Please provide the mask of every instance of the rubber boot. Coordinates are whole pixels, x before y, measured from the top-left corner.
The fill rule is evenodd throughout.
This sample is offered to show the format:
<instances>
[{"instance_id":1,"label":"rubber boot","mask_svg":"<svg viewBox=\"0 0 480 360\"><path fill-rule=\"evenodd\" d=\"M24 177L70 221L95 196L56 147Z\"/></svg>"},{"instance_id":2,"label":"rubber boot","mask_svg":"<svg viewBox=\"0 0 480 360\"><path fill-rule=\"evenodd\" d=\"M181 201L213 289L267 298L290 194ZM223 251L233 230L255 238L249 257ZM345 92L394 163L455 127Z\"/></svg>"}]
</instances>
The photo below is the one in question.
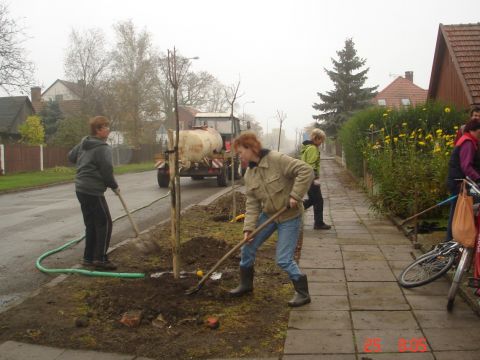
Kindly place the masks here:
<instances>
[{"instance_id":1,"label":"rubber boot","mask_svg":"<svg viewBox=\"0 0 480 360\"><path fill-rule=\"evenodd\" d=\"M240 285L233 289L229 292L231 296L238 297L251 292L253 291L253 282L254 272L254 268L253 266L248 268L246 267L240 267Z\"/></svg>"},{"instance_id":2,"label":"rubber boot","mask_svg":"<svg viewBox=\"0 0 480 360\"><path fill-rule=\"evenodd\" d=\"M298 307L302 306L311 302L311 299L309 294L307 276L303 275L297 280L292 280L295 290L295 294L293 298L287 303L291 307Z\"/></svg>"}]
</instances>

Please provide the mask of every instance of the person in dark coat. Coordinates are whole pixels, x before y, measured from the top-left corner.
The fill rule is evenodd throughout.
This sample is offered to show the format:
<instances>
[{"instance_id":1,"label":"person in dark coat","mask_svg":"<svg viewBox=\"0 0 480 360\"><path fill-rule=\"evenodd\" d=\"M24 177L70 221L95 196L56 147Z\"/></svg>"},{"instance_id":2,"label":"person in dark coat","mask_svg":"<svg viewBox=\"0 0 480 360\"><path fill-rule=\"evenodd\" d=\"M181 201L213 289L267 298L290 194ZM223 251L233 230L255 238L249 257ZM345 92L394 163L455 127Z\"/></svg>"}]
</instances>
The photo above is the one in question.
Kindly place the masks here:
<instances>
[{"instance_id":1,"label":"person in dark coat","mask_svg":"<svg viewBox=\"0 0 480 360\"><path fill-rule=\"evenodd\" d=\"M467 176L477 183L480 179L480 172L474 165L479 163L479 159L478 145L480 138L480 123L476 120L470 120L464 127L463 135L457 141L450 157L447 181L447 185L448 189L452 195L456 195L460 192L461 181L458 179L463 179ZM452 230L452 223L456 205L456 201L452 201L451 205L449 218L447 228L447 234L446 241L449 241L453 239Z\"/></svg>"},{"instance_id":2,"label":"person in dark coat","mask_svg":"<svg viewBox=\"0 0 480 360\"><path fill-rule=\"evenodd\" d=\"M120 190L113 174L112 156L111 147L106 143L109 133L109 120L102 116L95 116L89 122L91 135L83 138L68 154L69 161L76 164L77 170L75 180L76 195L80 203L86 229L85 234L85 249L82 264L86 266L92 266L101 270L115 270L117 266L108 260L107 252L110 242L112 230L112 220L104 194L107 188L111 188L118 195Z\"/></svg>"}]
</instances>

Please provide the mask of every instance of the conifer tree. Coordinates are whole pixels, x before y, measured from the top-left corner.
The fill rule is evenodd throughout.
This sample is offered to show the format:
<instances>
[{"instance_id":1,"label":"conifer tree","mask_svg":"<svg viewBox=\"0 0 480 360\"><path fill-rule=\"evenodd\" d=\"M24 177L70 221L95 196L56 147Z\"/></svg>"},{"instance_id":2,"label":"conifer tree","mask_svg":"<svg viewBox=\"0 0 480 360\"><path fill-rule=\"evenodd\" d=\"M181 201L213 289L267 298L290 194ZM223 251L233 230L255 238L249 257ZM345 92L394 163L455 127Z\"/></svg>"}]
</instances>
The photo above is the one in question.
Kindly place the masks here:
<instances>
[{"instance_id":1,"label":"conifer tree","mask_svg":"<svg viewBox=\"0 0 480 360\"><path fill-rule=\"evenodd\" d=\"M45 130L45 141L49 142L57 131L60 121L64 119L64 116L57 101L49 100L45 107L41 110L39 114L42 120L42 124Z\"/></svg>"},{"instance_id":2,"label":"conifer tree","mask_svg":"<svg viewBox=\"0 0 480 360\"><path fill-rule=\"evenodd\" d=\"M346 39L344 49L337 51L338 61L332 58L333 70L324 69L327 74L334 84L334 89L325 93L316 93L320 97L321 103L313 103L313 108L323 113L313 116L319 126L326 130L328 134L335 135L343 123L351 116L354 111L362 109L370 105L370 101L376 94L376 90L378 86L372 87L363 87L367 77L368 68L359 71L365 64L366 60L358 57L355 49L353 39Z\"/></svg>"}]
</instances>

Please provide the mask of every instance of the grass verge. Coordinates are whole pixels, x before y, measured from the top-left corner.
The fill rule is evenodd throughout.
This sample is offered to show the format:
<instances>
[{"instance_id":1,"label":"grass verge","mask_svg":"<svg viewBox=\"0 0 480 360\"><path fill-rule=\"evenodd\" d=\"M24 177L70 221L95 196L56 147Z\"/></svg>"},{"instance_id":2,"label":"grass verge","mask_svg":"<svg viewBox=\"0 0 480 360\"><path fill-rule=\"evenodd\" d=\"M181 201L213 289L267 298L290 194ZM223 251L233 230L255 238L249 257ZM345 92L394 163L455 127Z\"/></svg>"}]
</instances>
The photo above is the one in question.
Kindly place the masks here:
<instances>
[{"instance_id":1,"label":"grass verge","mask_svg":"<svg viewBox=\"0 0 480 360\"><path fill-rule=\"evenodd\" d=\"M55 167L43 171L8 174L0 177L0 193L8 191L26 189L34 187L55 184L73 180L75 176L75 167ZM153 166L152 162L144 162L144 163L121 165L114 168L114 173L118 175L126 173L139 172L144 171L153 170Z\"/></svg>"}]
</instances>

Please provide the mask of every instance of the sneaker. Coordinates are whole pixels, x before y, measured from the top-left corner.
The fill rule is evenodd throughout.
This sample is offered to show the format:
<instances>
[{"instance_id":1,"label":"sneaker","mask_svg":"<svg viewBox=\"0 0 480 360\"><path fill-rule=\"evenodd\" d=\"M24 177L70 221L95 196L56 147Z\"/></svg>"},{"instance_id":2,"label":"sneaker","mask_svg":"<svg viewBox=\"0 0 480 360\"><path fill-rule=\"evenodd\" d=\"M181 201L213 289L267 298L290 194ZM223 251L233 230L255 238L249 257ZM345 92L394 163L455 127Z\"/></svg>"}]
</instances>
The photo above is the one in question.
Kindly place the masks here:
<instances>
[{"instance_id":1,"label":"sneaker","mask_svg":"<svg viewBox=\"0 0 480 360\"><path fill-rule=\"evenodd\" d=\"M317 230L327 230L331 229L331 226L324 223L318 225L314 225L314 229Z\"/></svg>"},{"instance_id":2,"label":"sneaker","mask_svg":"<svg viewBox=\"0 0 480 360\"><path fill-rule=\"evenodd\" d=\"M93 264L97 270L116 270L117 268L117 266L113 263L107 260L108 261L94 261Z\"/></svg>"}]
</instances>

